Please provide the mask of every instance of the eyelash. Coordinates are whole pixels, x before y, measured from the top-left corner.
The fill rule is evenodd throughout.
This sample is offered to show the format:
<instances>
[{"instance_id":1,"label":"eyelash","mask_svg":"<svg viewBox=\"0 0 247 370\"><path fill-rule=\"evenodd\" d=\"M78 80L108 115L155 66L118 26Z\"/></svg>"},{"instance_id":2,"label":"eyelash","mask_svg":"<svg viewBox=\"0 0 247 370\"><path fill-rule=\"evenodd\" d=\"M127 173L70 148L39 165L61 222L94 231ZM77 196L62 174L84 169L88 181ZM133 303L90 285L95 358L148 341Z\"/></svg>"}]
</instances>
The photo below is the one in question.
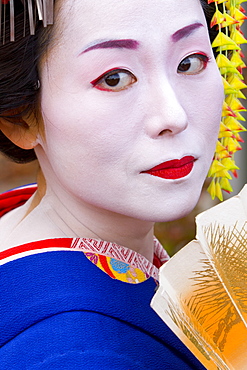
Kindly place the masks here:
<instances>
[{"instance_id":1,"label":"eyelash","mask_svg":"<svg viewBox=\"0 0 247 370\"><path fill-rule=\"evenodd\" d=\"M137 82L137 78L130 71L123 69L113 69L106 72L96 79L91 82L92 86L102 91L117 92L128 89L136 82ZM207 55L199 53L195 53L188 56L183 59L179 64L177 71L178 74L189 75L195 75L200 73L206 68L208 63L210 59ZM193 67L193 63L194 63L195 71L189 71L190 68ZM181 70L179 69L184 62L184 68ZM106 81L107 77L109 79L108 84ZM199 65L195 65L199 60ZM122 81L122 86L120 85ZM112 82L112 85L109 83Z\"/></svg>"},{"instance_id":2,"label":"eyelash","mask_svg":"<svg viewBox=\"0 0 247 370\"><path fill-rule=\"evenodd\" d=\"M207 55L200 53L194 53L196 54L192 54L186 57L180 62L178 67L177 69L177 73L187 75L195 75L200 73L204 70L205 70L210 59ZM200 63L200 64L196 70L191 72L185 69L181 71L179 69L184 61L185 63L187 59L188 61L189 69L192 65L193 62L189 61L190 60L199 61Z\"/></svg>"},{"instance_id":3,"label":"eyelash","mask_svg":"<svg viewBox=\"0 0 247 370\"><path fill-rule=\"evenodd\" d=\"M137 83L137 78L130 71L123 69L113 69L111 70L106 72L96 79L92 81L91 82L92 85L99 90L106 91L110 91L117 92L130 88L136 81ZM109 78L109 83L111 82L111 76L112 78L112 85L108 84L108 86L105 79ZM123 86L118 87L119 83L121 84L121 81ZM113 84L117 82L116 85Z\"/></svg>"}]
</instances>

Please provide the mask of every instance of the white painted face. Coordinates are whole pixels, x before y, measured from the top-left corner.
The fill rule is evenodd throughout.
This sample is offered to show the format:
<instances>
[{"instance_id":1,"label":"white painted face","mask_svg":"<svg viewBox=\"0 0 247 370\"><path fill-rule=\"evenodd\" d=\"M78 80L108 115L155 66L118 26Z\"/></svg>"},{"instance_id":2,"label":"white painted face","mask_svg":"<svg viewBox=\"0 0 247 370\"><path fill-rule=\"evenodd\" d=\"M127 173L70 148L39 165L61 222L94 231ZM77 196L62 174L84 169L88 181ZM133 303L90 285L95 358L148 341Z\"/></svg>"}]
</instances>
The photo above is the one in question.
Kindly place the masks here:
<instances>
[{"instance_id":1,"label":"white painted face","mask_svg":"<svg viewBox=\"0 0 247 370\"><path fill-rule=\"evenodd\" d=\"M223 93L221 79L212 53L203 12L199 0L87 0L66 1L61 11L62 21L56 35L55 45L42 65L41 76L41 104L46 140L41 143L44 150L36 149L48 184L59 194L60 189L65 190L68 195L82 205L88 205L139 219L157 221L168 221L184 215L195 206L213 156L220 121Z\"/></svg>"}]
</instances>

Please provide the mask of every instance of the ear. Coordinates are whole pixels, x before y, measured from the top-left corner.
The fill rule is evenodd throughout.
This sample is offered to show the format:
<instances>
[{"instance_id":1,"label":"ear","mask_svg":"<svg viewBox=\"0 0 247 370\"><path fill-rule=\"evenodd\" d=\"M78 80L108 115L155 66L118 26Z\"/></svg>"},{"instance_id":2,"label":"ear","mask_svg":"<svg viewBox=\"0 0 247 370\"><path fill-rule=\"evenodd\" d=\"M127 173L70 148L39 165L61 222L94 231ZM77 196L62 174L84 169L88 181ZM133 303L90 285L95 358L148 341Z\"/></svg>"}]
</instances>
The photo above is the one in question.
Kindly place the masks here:
<instances>
[{"instance_id":1,"label":"ear","mask_svg":"<svg viewBox=\"0 0 247 370\"><path fill-rule=\"evenodd\" d=\"M0 118L0 129L7 138L20 148L25 149L33 149L37 145L36 141L38 132L38 123L36 119L34 114L29 114L21 118L15 118L16 112L11 111L10 115L14 115L10 122L10 120L4 118Z\"/></svg>"}]
</instances>

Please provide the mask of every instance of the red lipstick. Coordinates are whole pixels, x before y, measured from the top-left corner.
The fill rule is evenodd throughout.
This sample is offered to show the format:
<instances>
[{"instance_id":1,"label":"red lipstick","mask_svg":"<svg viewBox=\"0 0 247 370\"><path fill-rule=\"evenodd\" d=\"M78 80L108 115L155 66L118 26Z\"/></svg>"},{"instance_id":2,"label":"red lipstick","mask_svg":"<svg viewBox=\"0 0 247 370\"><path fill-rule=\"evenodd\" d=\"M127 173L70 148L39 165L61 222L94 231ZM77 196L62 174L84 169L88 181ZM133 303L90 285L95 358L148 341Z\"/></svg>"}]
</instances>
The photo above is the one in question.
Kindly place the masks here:
<instances>
[{"instance_id":1,"label":"red lipstick","mask_svg":"<svg viewBox=\"0 0 247 370\"><path fill-rule=\"evenodd\" d=\"M195 159L193 156L186 156L179 160L178 159L167 161L156 166L147 171L143 171L143 173L147 173L151 175L160 177L166 179L177 179L182 178L188 175L191 171L193 167Z\"/></svg>"}]
</instances>

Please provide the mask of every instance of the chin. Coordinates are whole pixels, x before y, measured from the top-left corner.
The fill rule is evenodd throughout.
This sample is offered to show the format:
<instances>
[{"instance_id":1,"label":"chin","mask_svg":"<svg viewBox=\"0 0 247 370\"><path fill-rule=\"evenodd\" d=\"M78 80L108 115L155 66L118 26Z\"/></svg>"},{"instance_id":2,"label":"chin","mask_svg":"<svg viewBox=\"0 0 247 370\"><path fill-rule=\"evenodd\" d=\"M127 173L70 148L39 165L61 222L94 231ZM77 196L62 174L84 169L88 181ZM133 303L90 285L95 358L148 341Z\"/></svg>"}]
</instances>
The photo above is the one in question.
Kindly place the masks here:
<instances>
[{"instance_id":1,"label":"chin","mask_svg":"<svg viewBox=\"0 0 247 370\"><path fill-rule=\"evenodd\" d=\"M168 199L164 198L164 200L156 203L158 207L153 207L147 206L146 209L147 210L145 216L146 221L159 222L167 222L176 220L184 217L190 213L194 209L198 202L202 190L195 192L195 188L193 192L186 192L180 197L171 197Z\"/></svg>"}]
</instances>

